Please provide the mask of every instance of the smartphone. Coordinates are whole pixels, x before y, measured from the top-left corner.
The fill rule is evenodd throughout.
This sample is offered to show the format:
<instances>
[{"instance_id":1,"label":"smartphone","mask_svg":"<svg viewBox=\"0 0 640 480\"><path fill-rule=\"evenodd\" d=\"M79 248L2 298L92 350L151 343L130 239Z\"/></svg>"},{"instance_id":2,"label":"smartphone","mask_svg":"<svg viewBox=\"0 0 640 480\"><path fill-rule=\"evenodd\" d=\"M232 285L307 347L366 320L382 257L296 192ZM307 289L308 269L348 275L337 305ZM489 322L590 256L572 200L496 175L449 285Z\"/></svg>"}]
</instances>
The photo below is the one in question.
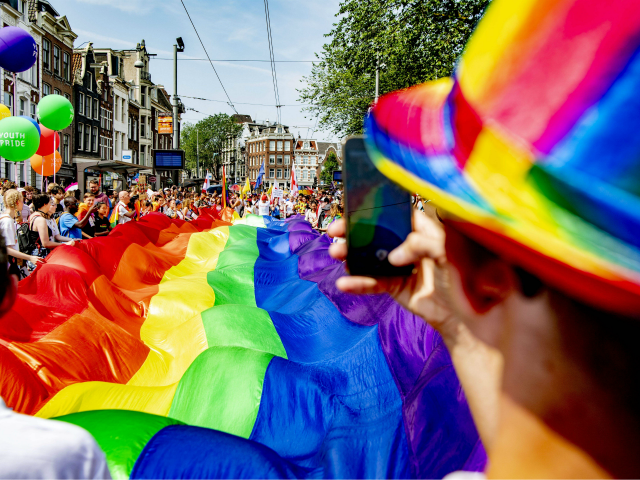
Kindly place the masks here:
<instances>
[{"instance_id":1,"label":"smartphone","mask_svg":"<svg viewBox=\"0 0 640 480\"><path fill-rule=\"evenodd\" d=\"M411 195L383 175L370 160L362 137L350 137L344 144L344 160L342 172L345 190L345 214L347 222L347 270L352 275L376 277L381 276L406 276L412 273L414 266L394 267L388 261L388 254L402 243L412 230L412 214Z\"/></svg>"}]
</instances>

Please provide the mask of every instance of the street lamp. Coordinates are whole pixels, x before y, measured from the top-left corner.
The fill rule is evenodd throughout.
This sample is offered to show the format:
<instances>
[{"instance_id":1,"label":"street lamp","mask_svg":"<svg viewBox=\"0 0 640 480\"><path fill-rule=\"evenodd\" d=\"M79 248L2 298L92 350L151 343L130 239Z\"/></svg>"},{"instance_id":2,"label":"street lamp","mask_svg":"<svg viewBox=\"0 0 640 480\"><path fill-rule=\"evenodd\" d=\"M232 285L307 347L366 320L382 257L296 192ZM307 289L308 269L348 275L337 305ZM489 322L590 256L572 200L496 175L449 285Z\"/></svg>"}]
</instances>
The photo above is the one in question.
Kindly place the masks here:
<instances>
[{"instance_id":1,"label":"street lamp","mask_svg":"<svg viewBox=\"0 0 640 480\"><path fill-rule=\"evenodd\" d=\"M177 63L177 53L180 52L180 53L184 52L185 45L181 37L176 38L176 44L174 44L174 85L173 108L173 149L179 149L178 126L178 120L179 102L177 82Z\"/></svg>"}]
</instances>

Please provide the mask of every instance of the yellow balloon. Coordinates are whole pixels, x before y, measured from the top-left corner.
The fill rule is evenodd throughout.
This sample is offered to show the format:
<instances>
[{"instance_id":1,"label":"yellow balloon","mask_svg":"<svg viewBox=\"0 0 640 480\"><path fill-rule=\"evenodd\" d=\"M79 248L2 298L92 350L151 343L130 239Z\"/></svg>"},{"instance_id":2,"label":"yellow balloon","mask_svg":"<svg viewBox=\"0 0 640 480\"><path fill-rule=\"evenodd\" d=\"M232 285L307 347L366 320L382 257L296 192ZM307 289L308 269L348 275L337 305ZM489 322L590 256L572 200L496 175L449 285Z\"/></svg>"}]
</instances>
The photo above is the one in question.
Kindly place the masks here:
<instances>
[{"instance_id":1,"label":"yellow balloon","mask_svg":"<svg viewBox=\"0 0 640 480\"><path fill-rule=\"evenodd\" d=\"M10 110L6 105L0 104L0 120L11 116L11 114Z\"/></svg>"}]
</instances>

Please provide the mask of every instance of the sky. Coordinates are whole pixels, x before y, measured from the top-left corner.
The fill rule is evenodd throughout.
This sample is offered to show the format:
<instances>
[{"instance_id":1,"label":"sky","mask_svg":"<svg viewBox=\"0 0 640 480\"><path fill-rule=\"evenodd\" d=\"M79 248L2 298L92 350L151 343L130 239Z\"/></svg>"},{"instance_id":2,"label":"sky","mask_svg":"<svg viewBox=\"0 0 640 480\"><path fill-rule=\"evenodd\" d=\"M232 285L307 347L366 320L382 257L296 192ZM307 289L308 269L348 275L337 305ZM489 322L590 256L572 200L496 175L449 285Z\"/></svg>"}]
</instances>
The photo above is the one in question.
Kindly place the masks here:
<instances>
[{"instance_id":1,"label":"sky","mask_svg":"<svg viewBox=\"0 0 640 480\"><path fill-rule=\"evenodd\" d=\"M209 62L193 60L207 58L180 0L48 0L61 15L66 15L77 38L75 42L76 48L89 41L97 48L130 49L144 38L148 52L158 54L150 61L150 72L154 83L164 86L173 95L173 47L176 37L183 37L185 52L179 54L178 73L178 93L186 107L191 109L183 117L183 121L194 122L216 113L234 114ZM270 60L263 0L183 0L212 60ZM275 60L316 60L315 52L320 52L334 23L340 0L269 0L273 46ZM239 113L250 115L254 120L275 122L277 117L270 63L214 61L214 65L227 92ZM312 136L320 140L337 141L332 133L315 130L317 119L302 111L297 90L304 86L303 77L310 74L312 63L275 63L281 105L291 105L282 108L282 121L297 136ZM199 97L220 101L214 102L197 100L187 97ZM265 104L269 106L245 105L241 103Z\"/></svg>"}]
</instances>

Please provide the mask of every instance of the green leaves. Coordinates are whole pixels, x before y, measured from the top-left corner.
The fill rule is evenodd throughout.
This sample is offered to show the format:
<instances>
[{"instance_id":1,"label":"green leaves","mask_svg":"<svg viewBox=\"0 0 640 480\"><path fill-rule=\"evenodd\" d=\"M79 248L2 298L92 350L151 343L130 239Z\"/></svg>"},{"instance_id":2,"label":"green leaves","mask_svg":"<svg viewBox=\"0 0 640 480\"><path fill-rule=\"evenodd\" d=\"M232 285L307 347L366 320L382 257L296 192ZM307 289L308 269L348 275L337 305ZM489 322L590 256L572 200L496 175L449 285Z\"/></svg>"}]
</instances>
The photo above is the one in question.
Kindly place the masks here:
<instances>
[{"instance_id":1,"label":"green leaves","mask_svg":"<svg viewBox=\"0 0 640 480\"><path fill-rule=\"evenodd\" d=\"M321 181L323 181L325 185L330 185L333 180L333 171L340 169L336 154L333 152L329 152L324 162L320 177Z\"/></svg>"},{"instance_id":2,"label":"green leaves","mask_svg":"<svg viewBox=\"0 0 640 480\"><path fill-rule=\"evenodd\" d=\"M490 0L367 0L344 0L337 15L339 20L327 36L330 40L317 55L319 61L313 65L311 74L305 78L306 86L299 90L300 101L312 105L306 109L314 117L319 115L319 127L342 136L362 133L364 118L375 96L375 78L376 64L380 62L380 94L408 87L452 74L457 59Z\"/></svg>"},{"instance_id":3,"label":"green leaves","mask_svg":"<svg viewBox=\"0 0 640 480\"><path fill-rule=\"evenodd\" d=\"M234 137L240 136L242 129L242 125L235 122L232 117L224 113L218 113L202 120L195 124L188 123L183 126L181 134L181 146L185 153L185 158L186 168L195 170L198 148L199 145L199 153L201 174L205 170L215 171L214 166L220 163L221 154L223 147L229 136Z\"/></svg>"}]
</instances>

